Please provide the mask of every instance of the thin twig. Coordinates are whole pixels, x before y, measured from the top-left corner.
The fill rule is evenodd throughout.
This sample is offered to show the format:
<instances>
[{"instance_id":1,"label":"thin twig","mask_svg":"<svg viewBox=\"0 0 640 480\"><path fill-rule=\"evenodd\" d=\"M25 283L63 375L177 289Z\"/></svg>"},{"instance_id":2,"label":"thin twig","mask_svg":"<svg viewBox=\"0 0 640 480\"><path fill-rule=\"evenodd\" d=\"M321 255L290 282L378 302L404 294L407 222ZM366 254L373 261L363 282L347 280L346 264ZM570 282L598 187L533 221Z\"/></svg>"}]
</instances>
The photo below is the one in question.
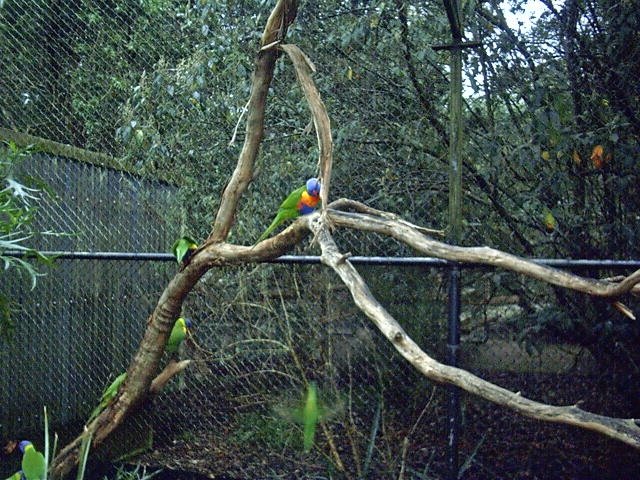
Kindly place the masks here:
<instances>
[{"instance_id":1,"label":"thin twig","mask_svg":"<svg viewBox=\"0 0 640 480\"><path fill-rule=\"evenodd\" d=\"M235 144L236 136L237 136L237 132L241 123L242 119L244 115L247 111L250 103L250 99L245 105L241 111L241 112L235 127L231 138L229 143L228 146L231 146Z\"/></svg>"},{"instance_id":2,"label":"thin twig","mask_svg":"<svg viewBox=\"0 0 640 480\"><path fill-rule=\"evenodd\" d=\"M397 480L403 480L405 468L408 449L410 442L410 438L414 433L422 418L431 404L436 392L435 386L432 391L431 395L413 425L408 434L404 437L402 447L400 472Z\"/></svg>"}]
</instances>

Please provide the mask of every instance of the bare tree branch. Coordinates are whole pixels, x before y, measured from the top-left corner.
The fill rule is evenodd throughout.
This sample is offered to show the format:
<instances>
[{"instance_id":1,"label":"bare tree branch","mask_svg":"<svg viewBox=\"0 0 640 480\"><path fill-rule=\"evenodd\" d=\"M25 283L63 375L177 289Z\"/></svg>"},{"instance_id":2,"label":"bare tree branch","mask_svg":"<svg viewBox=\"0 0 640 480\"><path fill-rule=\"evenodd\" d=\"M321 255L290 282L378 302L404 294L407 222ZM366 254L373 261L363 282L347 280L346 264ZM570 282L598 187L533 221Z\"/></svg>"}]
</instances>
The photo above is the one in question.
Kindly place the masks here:
<instances>
[{"instance_id":1,"label":"bare tree branch","mask_svg":"<svg viewBox=\"0 0 640 480\"><path fill-rule=\"evenodd\" d=\"M279 52L273 48L262 49L258 53L252 81L251 94L249 99L245 140L235 169L228 184L224 190L212 231L206 242L217 242L224 241L228 235L232 225L239 200L251 181L253 176L254 165L264 133L264 119L266 99ZM262 47L283 39L287 29L296 16L298 4L297 0L279 0L269 18L262 37Z\"/></svg>"},{"instance_id":2,"label":"bare tree branch","mask_svg":"<svg viewBox=\"0 0 640 480\"><path fill-rule=\"evenodd\" d=\"M319 166L321 182L321 188L320 197L322 202L323 210L328 204L329 198L328 198L332 165L332 155L333 145L330 124L330 120L318 91L311 77L311 73L315 71L315 67L306 55L295 45L281 45L280 48L286 52L292 60L298 80L302 88L312 114L313 120L317 135L319 150Z\"/></svg>"},{"instance_id":3,"label":"bare tree branch","mask_svg":"<svg viewBox=\"0 0 640 480\"><path fill-rule=\"evenodd\" d=\"M630 292L635 293L640 292L640 269L634 272L617 283L582 277L565 271L542 265L508 253L488 247L463 247L451 245L431 239L403 222L387 218L383 218L367 214L343 212L331 209L328 214L334 225L353 229L376 232L390 236L410 246L423 254L453 261L465 263L489 265L509 270L561 287L604 298L616 298Z\"/></svg>"},{"instance_id":4,"label":"bare tree branch","mask_svg":"<svg viewBox=\"0 0 640 480\"><path fill-rule=\"evenodd\" d=\"M191 360L183 360L178 362L174 360L168 363L161 373L157 375L150 385L149 390L149 395L158 395L163 390L166 385L174 376L183 371L191 364Z\"/></svg>"},{"instance_id":5,"label":"bare tree branch","mask_svg":"<svg viewBox=\"0 0 640 480\"><path fill-rule=\"evenodd\" d=\"M563 406L553 406L534 401L484 380L464 370L439 363L424 352L407 334L400 325L373 296L362 278L344 255L340 253L328 229L319 216L313 216L309 221L309 225L319 242L322 250L322 262L333 269L349 289L355 303L373 322L380 331L394 346L398 352L420 372L427 377L437 382L453 384L471 393L514 410L526 416L550 422L567 424L598 432L626 443L640 449L640 428L633 419L612 418L583 411L575 405ZM334 212L330 212L332 219L335 220Z\"/></svg>"}]
</instances>

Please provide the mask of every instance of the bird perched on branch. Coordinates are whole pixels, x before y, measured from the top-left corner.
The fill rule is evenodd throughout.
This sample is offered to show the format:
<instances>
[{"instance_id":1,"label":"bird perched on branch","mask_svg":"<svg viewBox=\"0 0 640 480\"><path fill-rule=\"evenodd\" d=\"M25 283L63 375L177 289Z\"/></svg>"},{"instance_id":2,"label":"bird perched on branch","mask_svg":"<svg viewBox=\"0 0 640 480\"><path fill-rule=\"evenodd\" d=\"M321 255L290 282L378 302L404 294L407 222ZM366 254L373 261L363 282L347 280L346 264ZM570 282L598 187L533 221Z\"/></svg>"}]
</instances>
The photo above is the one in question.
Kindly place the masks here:
<instances>
[{"instance_id":1,"label":"bird perched on branch","mask_svg":"<svg viewBox=\"0 0 640 480\"><path fill-rule=\"evenodd\" d=\"M281 204L273 221L256 242L256 244L267 238L281 223L288 219L293 219L303 215L310 214L316 209L320 202L320 197L319 197L321 185L319 180L315 178L310 178L304 185L290 193L288 197Z\"/></svg>"},{"instance_id":2,"label":"bird perched on branch","mask_svg":"<svg viewBox=\"0 0 640 480\"><path fill-rule=\"evenodd\" d=\"M44 480L46 473L46 464L45 459L42 453L37 451L31 442L26 440L24 440L19 443L19 447L23 455L21 467L22 471L21 476L28 480Z\"/></svg>"},{"instance_id":3,"label":"bird perched on branch","mask_svg":"<svg viewBox=\"0 0 640 480\"><path fill-rule=\"evenodd\" d=\"M184 236L179 239L175 241L172 247L172 251L176 259L179 264L183 263L186 264L189 260L192 255L198 247L197 243L191 238L187 236Z\"/></svg>"},{"instance_id":4,"label":"bird perched on branch","mask_svg":"<svg viewBox=\"0 0 640 480\"><path fill-rule=\"evenodd\" d=\"M193 324L189 318L179 317L175 322L166 345L166 351L171 354L177 354L180 346L186 337L189 330Z\"/></svg>"},{"instance_id":5,"label":"bird perched on branch","mask_svg":"<svg viewBox=\"0 0 640 480\"><path fill-rule=\"evenodd\" d=\"M87 424L97 417L112 401L116 396L122 383L125 381L127 374L126 372L119 374L115 379L104 391L101 396L100 402L98 406L93 410L88 420L87 419Z\"/></svg>"}]
</instances>

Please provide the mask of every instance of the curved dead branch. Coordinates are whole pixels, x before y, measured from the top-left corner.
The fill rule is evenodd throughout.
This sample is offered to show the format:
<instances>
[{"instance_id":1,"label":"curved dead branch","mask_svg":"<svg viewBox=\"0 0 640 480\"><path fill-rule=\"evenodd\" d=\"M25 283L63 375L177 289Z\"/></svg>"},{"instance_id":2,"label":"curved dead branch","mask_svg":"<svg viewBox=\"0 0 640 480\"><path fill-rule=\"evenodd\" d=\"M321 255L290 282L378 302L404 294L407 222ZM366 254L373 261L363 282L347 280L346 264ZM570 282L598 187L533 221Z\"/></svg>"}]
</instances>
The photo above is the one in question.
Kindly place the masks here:
<instances>
[{"instance_id":1,"label":"curved dead branch","mask_svg":"<svg viewBox=\"0 0 640 480\"><path fill-rule=\"evenodd\" d=\"M157 375L151 383L149 390L149 395L158 395L163 390L166 385L174 376L183 371L191 364L191 360L187 360L177 361L173 360L167 364L161 373Z\"/></svg>"},{"instance_id":2,"label":"curved dead branch","mask_svg":"<svg viewBox=\"0 0 640 480\"><path fill-rule=\"evenodd\" d=\"M333 147L330 120L323 102L317 89L310 75L315 71L315 67L309 58L297 46L288 44L280 46L289 56L292 61L296 74L298 80L302 88L311 112L317 136L319 152L319 165L321 184L320 199L321 197L323 210L329 202L329 193L332 165L332 153Z\"/></svg>"},{"instance_id":3,"label":"curved dead branch","mask_svg":"<svg viewBox=\"0 0 640 480\"><path fill-rule=\"evenodd\" d=\"M531 400L480 378L464 370L443 364L430 357L410 338L401 326L374 297L366 284L346 256L340 253L330 233L318 215L308 219L310 227L314 232L322 250L321 261L334 270L349 289L355 303L373 322L380 331L394 346L400 354L425 376L435 381L455 385L471 393L514 410L526 416L550 422L569 424L597 432L624 442L640 449L640 428L634 419L613 418L595 414L582 410L575 405L565 406L553 406ZM333 221L339 222L334 212L330 212Z\"/></svg>"},{"instance_id":4,"label":"curved dead branch","mask_svg":"<svg viewBox=\"0 0 640 480\"><path fill-rule=\"evenodd\" d=\"M617 298L625 294L639 292L640 269L616 282L599 280L583 277L531 261L518 256L488 247L459 247L435 240L424 235L413 226L402 220L383 217L366 213L352 213L329 209L329 217L334 225L352 229L375 232L389 236L408 245L426 255L462 263L488 265L505 269L557 286L604 298ZM332 203L332 207L354 206L360 202L342 199Z\"/></svg>"}]
</instances>

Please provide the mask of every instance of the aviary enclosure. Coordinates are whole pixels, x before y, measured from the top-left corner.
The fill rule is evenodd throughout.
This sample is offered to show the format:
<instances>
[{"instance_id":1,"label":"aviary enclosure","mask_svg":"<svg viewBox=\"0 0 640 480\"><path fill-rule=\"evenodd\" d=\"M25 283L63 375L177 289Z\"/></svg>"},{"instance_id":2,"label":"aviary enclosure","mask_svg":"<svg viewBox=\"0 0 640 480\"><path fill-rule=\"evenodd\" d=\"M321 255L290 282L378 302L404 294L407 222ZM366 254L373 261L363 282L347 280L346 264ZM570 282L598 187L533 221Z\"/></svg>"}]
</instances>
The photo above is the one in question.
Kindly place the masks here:
<instances>
[{"instance_id":1,"label":"aviary enclosure","mask_svg":"<svg viewBox=\"0 0 640 480\"><path fill-rule=\"evenodd\" d=\"M637 475L640 407L637 307L639 208L638 15L631 2L578 1L425 3L395 1L241 2L130 0L52 2L9 0L0 2L0 127L5 204L2 256L4 262L0 402L1 474L11 475L21 464L15 441L29 438L42 451L42 407L61 440L49 472L56 478L75 469L80 441L92 435L89 478L103 478L103 464L141 464L176 472L177 479L199 474L219 478L633 478ZM320 177L322 206L254 246L287 193L311 177ZM303 427L295 413L314 384L321 409L312 448L303 448ZM195 322L177 358L163 352L175 319L182 314ZM105 387L126 370L127 379L98 417L87 422ZM174 241L187 234L199 247L180 265L170 252ZM15 246L35 248L54 260L40 264ZM31 261L38 272L33 289L18 260ZM29 213L11 224L17 210Z\"/></svg>"}]
</instances>

